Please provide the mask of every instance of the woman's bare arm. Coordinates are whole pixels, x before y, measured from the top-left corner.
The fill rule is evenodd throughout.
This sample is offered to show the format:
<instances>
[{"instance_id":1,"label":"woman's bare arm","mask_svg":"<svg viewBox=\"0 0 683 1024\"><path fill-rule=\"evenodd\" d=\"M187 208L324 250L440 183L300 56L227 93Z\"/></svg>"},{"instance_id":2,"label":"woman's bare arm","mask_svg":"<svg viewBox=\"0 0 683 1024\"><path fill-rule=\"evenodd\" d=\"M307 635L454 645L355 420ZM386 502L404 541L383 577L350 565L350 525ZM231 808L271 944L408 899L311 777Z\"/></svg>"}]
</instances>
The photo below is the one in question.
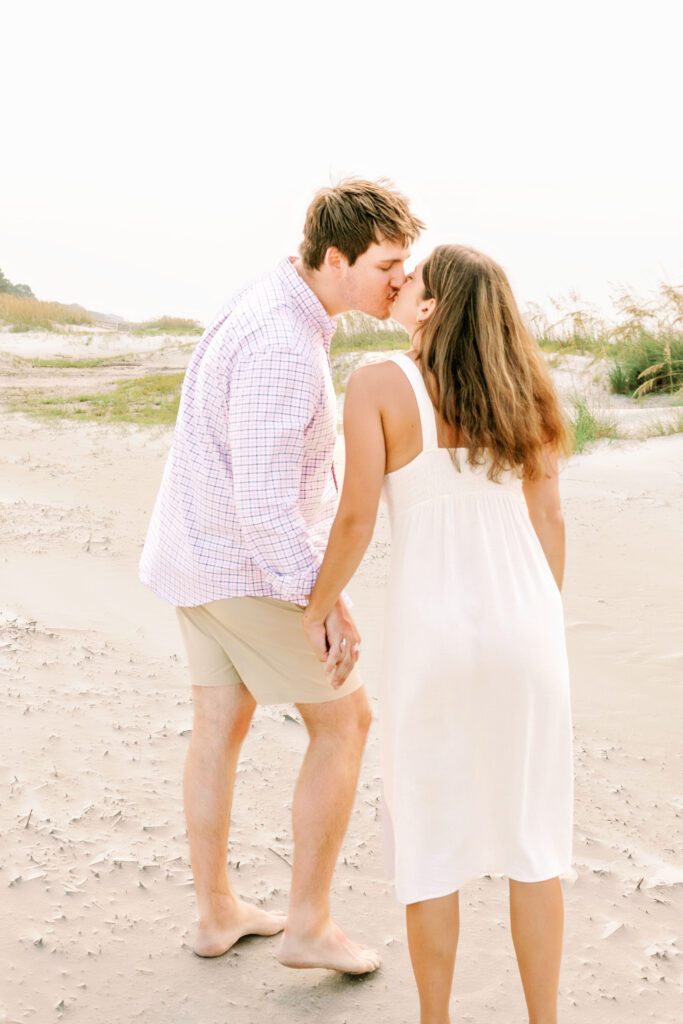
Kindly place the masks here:
<instances>
[{"instance_id":1,"label":"woman's bare arm","mask_svg":"<svg viewBox=\"0 0 683 1024\"><path fill-rule=\"evenodd\" d=\"M534 481L524 480L523 491L530 518L558 587L561 590L563 580L565 559L565 530L560 498L557 456L550 446L546 446L544 474Z\"/></svg>"},{"instance_id":2,"label":"woman's bare arm","mask_svg":"<svg viewBox=\"0 0 683 1024\"><path fill-rule=\"evenodd\" d=\"M304 626L309 634L322 624L357 568L372 537L385 469L386 453L379 398L380 366L368 366L353 372L347 387L344 406L344 429L346 452L346 464L341 499L319 575L304 615Z\"/></svg>"}]
</instances>

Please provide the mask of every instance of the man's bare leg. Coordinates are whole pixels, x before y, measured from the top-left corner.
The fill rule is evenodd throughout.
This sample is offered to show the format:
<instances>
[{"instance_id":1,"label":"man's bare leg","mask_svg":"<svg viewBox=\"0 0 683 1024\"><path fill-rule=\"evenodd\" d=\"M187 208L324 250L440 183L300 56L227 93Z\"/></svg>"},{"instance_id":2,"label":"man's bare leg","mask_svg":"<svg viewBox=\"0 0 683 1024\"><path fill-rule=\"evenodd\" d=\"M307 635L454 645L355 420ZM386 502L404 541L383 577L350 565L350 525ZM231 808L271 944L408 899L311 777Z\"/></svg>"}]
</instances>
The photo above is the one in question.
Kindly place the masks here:
<instances>
[{"instance_id":1,"label":"man's bare leg","mask_svg":"<svg viewBox=\"0 0 683 1024\"><path fill-rule=\"evenodd\" d=\"M283 915L270 914L239 899L233 891L228 877L227 850L234 782L239 753L256 705L247 688L241 684L216 687L193 686L194 720L184 779L184 801L191 860L198 906L199 924L193 948L198 955L211 957L223 954L241 937L248 934L273 935L282 930L286 919Z\"/></svg>"},{"instance_id":2,"label":"man's bare leg","mask_svg":"<svg viewBox=\"0 0 683 1024\"><path fill-rule=\"evenodd\" d=\"M420 1024L450 1024L449 1005L459 933L459 894L455 892L443 897L414 903L406 906L406 918L409 949L420 1000Z\"/></svg>"},{"instance_id":3,"label":"man's bare leg","mask_svg":"<svg viewBox=\"0 0 683 1024\"><path fill-rule=\"evenodd\" d=\"M280 962L286 966L297 968L321 967L349 973L367 973L376 969L382 961L377 953L354 944L331 919L329 901L331 882L339 851L348 823L355 795L362 753L371 720L371 714L365 690L362 688L347 696L328 703L298 705L308 730L310 741L296 787L293 806L294 860L288 919L278 955Z\"/></svg>"},{"instance_id":4,"label":"man's bare leg","mask_svg":"<svg viewBox=\"0 0 683 1024\"><path fill-rule=\"evenodd\" d=\"M557 1024L557 1006L564 917L561 884L558 877L535 883L509 882L510 896L511 931L527 1005L530 1024Z\"/></svg>"}]
</instances>

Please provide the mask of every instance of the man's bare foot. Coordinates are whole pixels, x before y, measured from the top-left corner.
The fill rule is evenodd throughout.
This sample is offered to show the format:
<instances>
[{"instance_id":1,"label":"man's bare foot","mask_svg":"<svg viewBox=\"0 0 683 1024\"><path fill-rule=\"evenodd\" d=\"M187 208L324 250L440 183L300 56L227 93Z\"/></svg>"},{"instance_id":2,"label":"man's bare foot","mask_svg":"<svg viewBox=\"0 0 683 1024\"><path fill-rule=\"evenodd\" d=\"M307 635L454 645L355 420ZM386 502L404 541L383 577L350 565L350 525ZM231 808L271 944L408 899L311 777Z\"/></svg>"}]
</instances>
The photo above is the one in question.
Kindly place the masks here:
<instances>
[{"instance_id":1,"label":"man's bare foot","mask_svg":"<svg viewBox=\"0 0 683 1024\"><path fill-rule=\"evenodd\" d=\"M285 930L277 956L280 963L285 966L298 969L313 968L321 968L339 971L344 973L359 974L371 973L381 965L381 958L375 951L362 947L351 941L335 923L330 920L325 928L317 934L303 937L292 935Z\"/></svg>"},{"instance_id":2,"label":"man's bare foot","mask_svg":"<svg viewBox=\"0 0 683 1024\"><path fill-rule=\"evenodd\" d=\"M202 957L217 957L225 953L241 938L248 935L272 936L282 931L286 923L286 915L269 913L241 900L237 900L211 923L199 925L193 947L195 954Z\"/></svg>"}]
</instances>

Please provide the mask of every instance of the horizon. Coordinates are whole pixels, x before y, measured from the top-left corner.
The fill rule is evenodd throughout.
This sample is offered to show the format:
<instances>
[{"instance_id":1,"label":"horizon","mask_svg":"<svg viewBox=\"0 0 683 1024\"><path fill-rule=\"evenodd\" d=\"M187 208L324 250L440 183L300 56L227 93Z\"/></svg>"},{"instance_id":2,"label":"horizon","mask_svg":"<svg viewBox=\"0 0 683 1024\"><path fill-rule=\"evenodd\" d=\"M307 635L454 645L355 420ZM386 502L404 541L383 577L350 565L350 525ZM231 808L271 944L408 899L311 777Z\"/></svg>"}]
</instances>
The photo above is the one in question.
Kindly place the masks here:
<instances>
[{"instance_id":1,"label":"horizon","mask_svg":"<svg viewBox=\"0 0 683 1024\"><path fill-rule=\"evenodd\" d=\"M539 313L544 317L550 327L556 327L574 310L594 316L602 326L609 328L619 323L618 304L619 297L627 294L642 305L651 305L655 310L664 304L660 294L665 286L680 291L683 286L683 281L676 283L661 278L645 291L637 289L624 282L613 285L607 301L601 304L569 289L560 295L546 296L544 302L533 299L526 301L520 295L515 296L523 314L532 319ZM58 297L47 298L36 294L31 282L15 280L0 264L0 269L12 286L28 286L33 293L32 298L41 303L54 303L83 312L95 320L94 327L103 327L109 320L120 327L133 326L165 319L186 319L205 329L211 322L211 318L180 314L176 310L168 309L136 319L114 310L98 310L80 301L68 301ZM387 324L400 329L399 325L390 317L383 321L357 310L350 310L340 316L357 313L379 324ZM216 316L226 300L216 308ZM411 265L418 261L410 260Z\"/></svg>"}]
</instances>

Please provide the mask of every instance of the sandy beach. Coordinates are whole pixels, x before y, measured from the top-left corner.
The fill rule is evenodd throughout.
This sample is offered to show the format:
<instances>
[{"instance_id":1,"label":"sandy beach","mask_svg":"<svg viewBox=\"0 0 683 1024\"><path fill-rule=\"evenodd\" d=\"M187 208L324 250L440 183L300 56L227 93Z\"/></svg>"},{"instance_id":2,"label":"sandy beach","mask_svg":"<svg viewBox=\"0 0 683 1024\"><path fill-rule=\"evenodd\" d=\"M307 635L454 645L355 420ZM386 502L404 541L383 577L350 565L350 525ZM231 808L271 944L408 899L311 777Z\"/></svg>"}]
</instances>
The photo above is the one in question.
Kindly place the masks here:
<instances>
[{"instance_id":1,"label":"sandy beach","mask_svg":"<svg viewBox=\"0 0 683 1024\"><path fill-rule=\"evenodd\" d=\"M192 723L191 694L173 611L137 582L137 562L170 442L170 429L31 418L3 409L0 394L0 579L0 680L4 704L0 776L0 948L1 952L0 1023L67 1021L83 1024L261 1024L266 1021L407 1024L418 1021L417 996L410 970L403 915L382 869L378 727L373 723L351 822L333 885L334 914L356 939L381 949L385 965L369 978L286 970L273 958L278 939L245 939L221 959L201 960L187 946L194 922L194 902L181 799L182 772ZM576 784L574 870L565 880L566 936L560 995L562 1024L679 1024L683 1017L683 850L681 563L683 508L683 434L599 445L569 460L561 476L569 546L564 600L573 688ZM304 728L292 707L259 709L243 750L235 798L230 859L238 891L276 911L286 908L292 851L290 812L293 786L306 741ZM522 1024L527 1020L507 922L507 884L486 876L462 892L462 925L452 1007L454 1022ZM383 508L372 544L350 588L363 641L363 673L377 719L384 597L390 552L388 522ZM10 356L0 356L4 393L24 387L78 387L93 371L25 369ZM135 366L103 368L101 381L185 366L188 347L151 344ZM21 335L0 337L0 351L19 351L29 351ZM78 336L38 345L45 356L51 344L78 355ZM105 340L95 354L130 350ZM343 440L339 438L338 469L343 471ZM642 414L624 404L624 418Z\"/></svg>"}]
</instances>

